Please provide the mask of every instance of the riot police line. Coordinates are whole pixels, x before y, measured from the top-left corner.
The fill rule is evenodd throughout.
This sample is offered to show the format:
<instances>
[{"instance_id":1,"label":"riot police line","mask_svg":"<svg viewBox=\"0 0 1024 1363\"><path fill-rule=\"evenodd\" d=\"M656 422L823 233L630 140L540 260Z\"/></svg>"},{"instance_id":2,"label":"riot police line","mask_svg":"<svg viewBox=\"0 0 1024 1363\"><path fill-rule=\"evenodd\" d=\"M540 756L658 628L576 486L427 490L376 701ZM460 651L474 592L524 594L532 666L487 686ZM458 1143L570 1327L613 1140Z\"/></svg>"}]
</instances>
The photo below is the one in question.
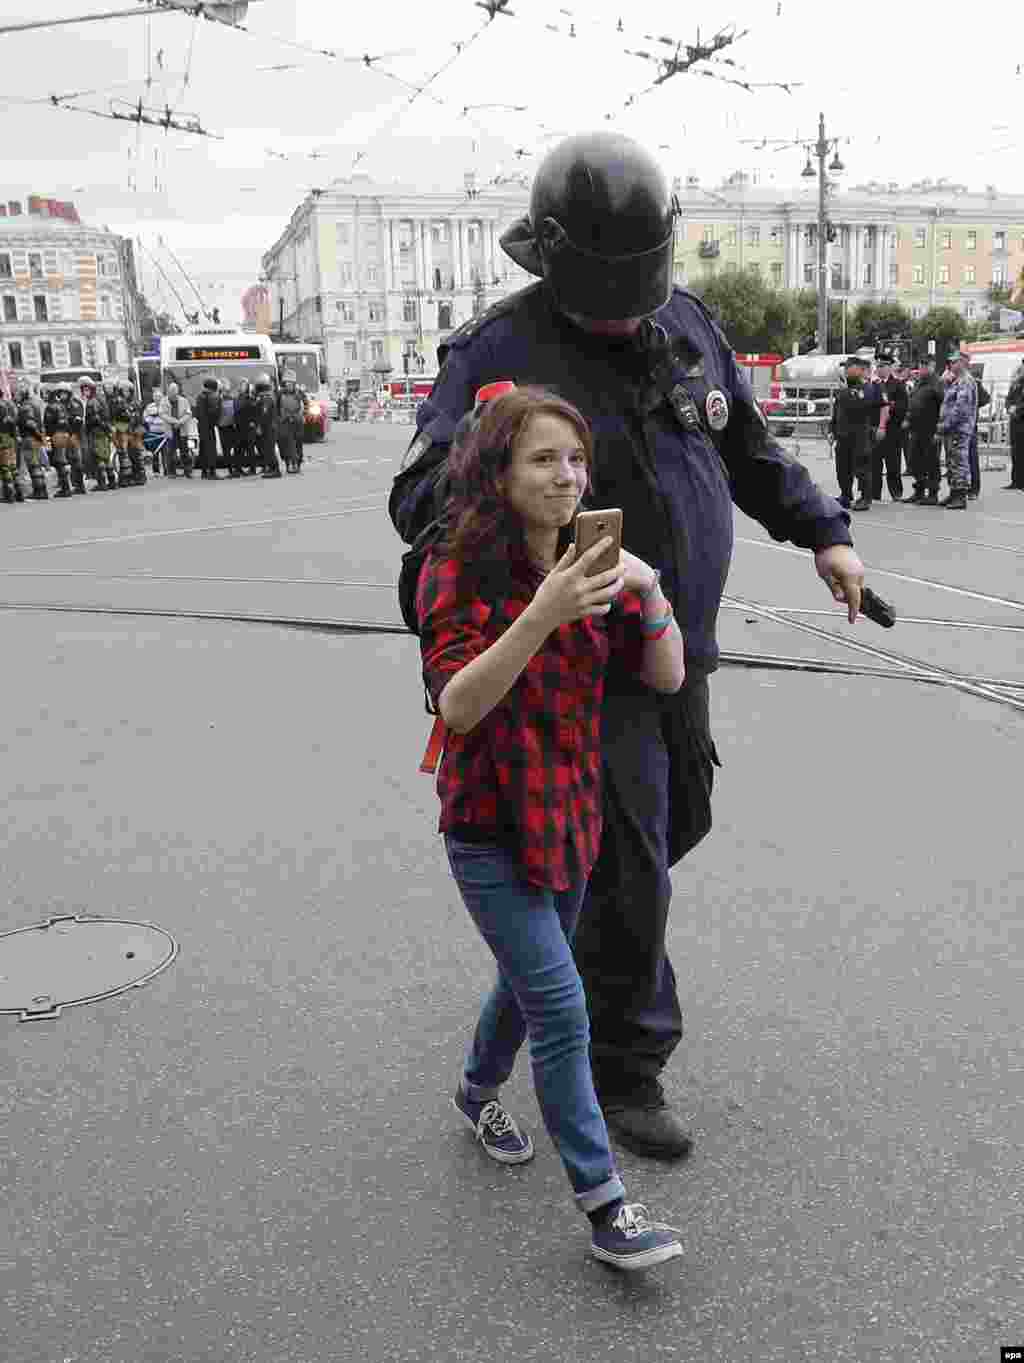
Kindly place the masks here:
<instances>
[{"instance_id":1,"label":"riot police line","mask_svg":"<svg viewBox=\"0 0 1024 1363\"><path fill-rule=\"evenodd\" d=\"M76 385L63 382L37 392L28 380L20 380L12 397L0 396L0 497L6 505L50 498L49 468L56 472L56 498L145 485L147 454L153 476L193 478L197 465L203 479L216 480L218 467L226 467L230 478L259 475L279 479L283 472L298 473L302 467L305 396L288 370L277 393L269 375L234 385L208 377L193 405L173 381L164 392L155 387L151 402L144 407L131 380L102 385L84 374Z\"/></svg>"}]
</instances>

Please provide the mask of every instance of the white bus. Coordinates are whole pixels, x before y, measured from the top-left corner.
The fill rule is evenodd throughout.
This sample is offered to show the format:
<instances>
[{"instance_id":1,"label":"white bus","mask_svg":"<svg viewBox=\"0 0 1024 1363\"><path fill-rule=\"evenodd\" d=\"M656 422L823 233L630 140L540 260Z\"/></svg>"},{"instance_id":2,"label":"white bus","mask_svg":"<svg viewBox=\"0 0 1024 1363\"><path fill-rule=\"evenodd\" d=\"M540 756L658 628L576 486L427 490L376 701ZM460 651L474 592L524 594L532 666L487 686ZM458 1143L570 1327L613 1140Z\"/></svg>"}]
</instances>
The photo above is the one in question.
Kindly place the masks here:
<instances>
[{"instance_id":1,"label":"white bus","mask_svg":"<svg viewBox=\"0 0 1024 1363\"><path fill-rule=\"evenodd\" d=\"M242 380L253 384L261 378L267 378L276 389L277 370L273 345L267 335L226 330L205 330L161 337L160 369L162 386L165 396L169 384L174 382L193 405L206 379L211 378L226 382L236 395Z\"/></svg>"},{"instance_id":2,"label":"white bus","mask_svg":"<svg viewBox=\"0 0 1024 1363\"><path fill-rule=\"evenodd\" d=\"M296 384L306 393L308 398L305 416L305 440L321 440L325 438L329 424L330 395L328 385L328 376L321 345L314 343L275 342L274 347L279 379L283 379L285 371L294 372Z\"/></svg>"}]
</instances>

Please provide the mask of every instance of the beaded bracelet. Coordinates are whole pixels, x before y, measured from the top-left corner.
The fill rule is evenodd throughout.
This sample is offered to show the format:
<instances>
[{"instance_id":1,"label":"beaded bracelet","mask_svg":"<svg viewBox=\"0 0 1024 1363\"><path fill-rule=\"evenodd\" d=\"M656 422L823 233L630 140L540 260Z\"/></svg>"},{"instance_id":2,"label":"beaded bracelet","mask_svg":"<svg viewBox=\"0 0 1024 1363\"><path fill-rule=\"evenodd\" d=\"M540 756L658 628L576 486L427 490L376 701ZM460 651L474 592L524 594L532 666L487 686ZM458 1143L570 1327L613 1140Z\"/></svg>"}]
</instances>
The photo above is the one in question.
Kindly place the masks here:
<instances>
[{"instance_id":1,"label":"beaded bracelet","mask_svg":"<svg viewBox=\"0 0 1024 1363\"><path fill-rule=\"evenodd\" d=\"M654 633L650 631L648 625L644 625L644 634L645 642L650 641L658 641L666 634L672 621L673 616L669 615L659 621L650 623L658 627Z\"/></svg>"}]
</instances>

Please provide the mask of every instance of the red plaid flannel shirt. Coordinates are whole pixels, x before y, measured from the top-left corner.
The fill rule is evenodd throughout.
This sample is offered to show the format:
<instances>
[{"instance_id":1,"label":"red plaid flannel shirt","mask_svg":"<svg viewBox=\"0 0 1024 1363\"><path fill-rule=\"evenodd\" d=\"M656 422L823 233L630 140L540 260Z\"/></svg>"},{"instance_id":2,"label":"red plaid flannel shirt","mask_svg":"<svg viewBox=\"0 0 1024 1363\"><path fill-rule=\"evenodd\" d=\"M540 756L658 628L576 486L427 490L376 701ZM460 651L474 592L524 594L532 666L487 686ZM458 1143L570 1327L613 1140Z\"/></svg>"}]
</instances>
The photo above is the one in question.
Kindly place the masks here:
<instances>
[{"instance_id":1,"label":"red plaid flannel shirt","mask_svg":"<svg viewBox=\"0 0 1024 1363\"><path fill-rule=\"evenodd\" d=\"M590 874L598 853L602 823L600 721L605 669L612 651L622 651L625 665L639 675L643 660L642 605L638 595L624 591L608 617L589 617L553 631L507 695L468 735L449 731L436 785L441 802L440 831L473 830L516 845L525 879L532 884L560 891ZM512 588L495 609L475 595L459 562L432 551L421 570L417 596L424 683L435 705L446 682L477 657L527 608L536 586L514 575Z\"/></svg>"}]
</instances>

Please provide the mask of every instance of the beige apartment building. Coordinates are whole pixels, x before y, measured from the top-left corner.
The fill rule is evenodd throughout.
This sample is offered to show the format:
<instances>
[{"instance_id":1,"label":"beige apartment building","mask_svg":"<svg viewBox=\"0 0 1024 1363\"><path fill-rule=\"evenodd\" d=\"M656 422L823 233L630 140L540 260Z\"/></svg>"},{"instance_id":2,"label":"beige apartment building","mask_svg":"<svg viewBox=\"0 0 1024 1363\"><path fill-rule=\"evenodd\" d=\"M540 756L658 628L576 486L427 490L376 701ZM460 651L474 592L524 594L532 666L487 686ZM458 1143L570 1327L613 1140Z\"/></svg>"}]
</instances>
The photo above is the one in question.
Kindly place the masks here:
<instances>
[{"instance_id":1,"label":"beige apartment building","mask_svg":"<svg viewBox=\"0 0 1024 1363\"><path fill-rule=\"evenodd\" d=\"M438 342L477 311L527 282L531 278L502 252L497 241L507 225L526 212L527 194L523 186L479 188L469 175L461 192L433 193L374 183L366 176L355 176L307 198L297 207L284 233L262 259L264 278L269 287L273 329L323 344L332 380L404 374L408 357L409 373L434 372Z\"/></svg>"},{"instance_id":2,"label":"beige apartment building","mask_svg":"<svg viewBox=\"0 0 1024 1363\"><path fill-rule=\"evenodd\" d=\"M375 183L363 175L339 181L300 203L283 234L262 259L274 329L324 344L332 380L356 377L369 384L388 374L434 372L437 343L481 308L531 280L499 248L500 233L528 210L528 183L479 186L469 174L461 191L438 193ZM898 188L864 186L830 193L829 216L837 237L826 251L830 297L853 305L865 300L894 300L918 317L937 304L953 306L970 322L985 317L991 284L1015 284L1024 263L1024 197L970 193L956 186ZM816 287L817 182L806 182L794 191L767 189L735 175L722 185L706 190L692 177L672 182L683 210L676 237L675 277L683 286L696 286L713 273L728 269L754 270L775 287L793 289Z\"/></svg>"},{"instance_id":3,"label":"beige apartment building","mask_svg":"<svg viewBox=\"0 0 1024 1363\"><path fill-rule=\"evenodd\" d=\"M110 378L129 376L136 332L134 304L136 286L131 242L113 233L81 224L29 213L0 217L0 374L9 386L22 377L37 382L42 371L53 369L97 369Z\"/></svg>"}]
</instances>

